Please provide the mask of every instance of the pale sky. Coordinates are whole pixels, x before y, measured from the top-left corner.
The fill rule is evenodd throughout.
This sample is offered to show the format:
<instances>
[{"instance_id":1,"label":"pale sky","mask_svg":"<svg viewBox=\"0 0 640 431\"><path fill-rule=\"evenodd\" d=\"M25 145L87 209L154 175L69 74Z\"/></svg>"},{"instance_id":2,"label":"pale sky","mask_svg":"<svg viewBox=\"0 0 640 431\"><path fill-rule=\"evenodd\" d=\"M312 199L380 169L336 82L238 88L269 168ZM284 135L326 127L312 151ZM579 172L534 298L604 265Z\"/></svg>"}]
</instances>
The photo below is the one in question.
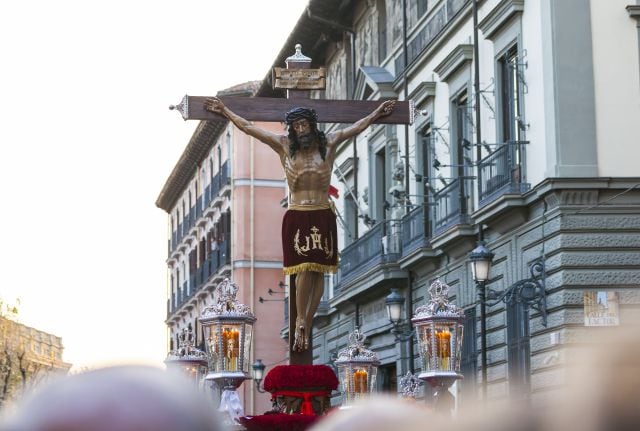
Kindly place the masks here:
<instances>
[{"instance_id":1,"label":"pale sky","mask_svg":"<svg viewBox=\"0 0 640 431\"><path fill-rule=\"evenodd\" d=\"M167 213L155 207L155 200L198 123L185 121L167 106L178 103L184 94L208 95L242 82L263 79L309 0L179 0L17 0L0 2L0 188L3 205L0 215L0 297L10 302L20 297L20 322L62 337L65 348L63 359L79 368L131 362L161 365L166 355L166 287Z\"/></svg>"}]
</instances>

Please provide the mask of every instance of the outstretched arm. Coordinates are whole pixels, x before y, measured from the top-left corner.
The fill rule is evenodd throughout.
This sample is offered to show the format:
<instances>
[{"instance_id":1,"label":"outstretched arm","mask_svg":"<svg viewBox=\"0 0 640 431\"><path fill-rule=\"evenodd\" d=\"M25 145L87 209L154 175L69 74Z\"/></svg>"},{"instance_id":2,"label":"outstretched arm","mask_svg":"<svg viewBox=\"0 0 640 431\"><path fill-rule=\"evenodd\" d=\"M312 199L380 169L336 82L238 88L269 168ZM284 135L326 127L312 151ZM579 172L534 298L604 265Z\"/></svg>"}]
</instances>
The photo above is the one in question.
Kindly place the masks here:
<instances>
[{"instance_id":1,"label":"outstretched arm","mask_svg":"<svg viewBox=\"0 0 640 431\"><path fill-rule=\"evenodd\" d=\"M205 99L204 106L206 110L222 115L231 121L238 129L268 145L281 156L286 149L283 140L286 137L257 127L247 120L231 111L220 99L215 97Z\"/></svg>"},{"instance_id":2,"label":"outstretched arm","mask_svg":"<svg viewBox=\"0 0 640 431\"><path fill-rule=\"evenodd\" d=\"M334 146L346 140L359 134L379 118L385 116L390 115L396 103L396 100L387 100L379 105L376 109L367 116L361 119L350 126L330 134L328 137L328 145Z\"/></svg>"}]
</instances>

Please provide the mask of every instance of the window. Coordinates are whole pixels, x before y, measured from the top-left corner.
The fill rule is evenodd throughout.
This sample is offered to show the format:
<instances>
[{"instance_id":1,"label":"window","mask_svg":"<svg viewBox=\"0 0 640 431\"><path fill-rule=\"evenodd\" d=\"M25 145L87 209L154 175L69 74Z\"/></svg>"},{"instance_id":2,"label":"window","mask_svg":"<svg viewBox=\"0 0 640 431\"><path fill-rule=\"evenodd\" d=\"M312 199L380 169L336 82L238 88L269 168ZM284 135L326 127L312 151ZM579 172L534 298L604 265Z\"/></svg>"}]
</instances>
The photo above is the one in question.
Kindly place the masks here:
<instances>
[{"instance_id":1,"label":"window","mask_svg":"<svg viewBox=\"0 0 640 431\"><path fill-rule=\"evenodd\" d=\"M463 213L467 212L466 194L464 177L469 176L473 163L471 157L472 147L471 143L472 137L472 130L471 107L469 103L466 90L454 100L454 113L455 117L454 131L455 145L453 148L454 155L452 161L454 176L460 179L461 183L460 187L461 193L461 204L460 208Z\"/></svg>"},{"instance_id":2,"label":"window","mask_svg":"<svg viewBox=\"0 0 640 431\"><path fill-rule=\"evenodd\" d=\"M476 333L476 310L474 306L465 310L464 311L465 319L463 329L463 341L461 355L461 372L464 376L464 380L462 383L464 393L466 388L473 387L476 380L477 362Z\"/></svg>"},{"instance_id":3,"label":"window","mask_svg":"<svg viewBox=\"0 0 640 431\"><path fill-rule=\"evenodd\" d=\"M356 240L355 236L356 232L356 226L358 222L358 213L356 203L353 198L351 194L345 191L344 200L344 242L345 246L350 244Z\"/></svg>"},{"instance_id":4,"label":"window","mask_svg":"<svg viewBox=\"0 0 640 431\"><path fill-rule=\"evenodd\" d=\"M425 203L429 201L429 192L434 186L432 179L434 178L433 167L433 162L435 158L434 150L435 150L434 134L430 123L427 123L423 128L419 136L421 147L421 163L422 167L421 171L423 187L420 188L419 194L423 194Z\"/></svg>"},{"instance_id":5,"label":"window","mask_svg":"<svg viewBox=\"0 0 640 431\"><path fill-rule=\"evenodd\" d=\"M385 147L384 147L374 155L373 162L373 171L371 176L372 186L374 186L369 189L374 191L371 197L369 206L372 211L373 219L379 222L386 220L386 212L389 208L389 204L386 198L386 190L388 190L386 159Z\"/></svg>"},{"instance_id":6,"label":"window","mask_svg":"<svg viewBox=\"0 0 640 431\"><path fill-rule=\"evenodd\" d=\"M530 344L529 321L529 315L527 306L520 302L513 300L507 304L507 335L509 389L511 398L515 400L523 400L528 398L530 382Z\"/></svg>"},{"instance_id":7,"label":"window","mask_svg":"<svg viewBox=\"0 0 640 431\"><path fill-rule=\"evenodd\" d=\"M379 378L378 388L380 392L384 392L388 393L397 394L398 389L397 386L397 371L396 364L395 363L391 364L385 365L380 366L378 370Z\"/></svg>"},{"instance_id":8,"label":"window","mask_svg":"<svg viewBox=\"0 0 640 431\"><path fill-rule=\"evenodd\" d=\"M377 0L378 22L378 63L382 63L387 55L387 18L385 0Z\"/></svg>"},{"instance_id":9,"label":"window","mask_svg":"<svg viewBox=\"0 0 640 431\"><path fill-rule=\"evenodd\" d=\"M508 49L499 61L499 70L501 105L501 136L503 141L520 141L522 128L522 82L519 75L519 70L517 44Z\"/></svg>"},{"instance_id":10,"label":"window","mask_svg":"<svg viewBox=\"0 0 640 431\"><path fill-rule=\"evenodd\" d=\"M418 19L422 17L427 11L428 9L428 0L417 0L417 11Z\"/></svg>"}]
</instances>

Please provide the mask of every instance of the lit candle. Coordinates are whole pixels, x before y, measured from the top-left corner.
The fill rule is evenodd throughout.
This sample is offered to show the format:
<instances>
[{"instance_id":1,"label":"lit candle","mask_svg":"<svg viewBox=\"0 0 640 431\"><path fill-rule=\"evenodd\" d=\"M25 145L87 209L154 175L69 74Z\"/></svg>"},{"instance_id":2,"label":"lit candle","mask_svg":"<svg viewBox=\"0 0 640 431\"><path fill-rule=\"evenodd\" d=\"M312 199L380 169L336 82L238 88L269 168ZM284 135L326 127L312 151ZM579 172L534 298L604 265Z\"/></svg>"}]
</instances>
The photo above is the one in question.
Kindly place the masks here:
<instances>
[{"instance_id":1,"label":"lit candle","mask_svg":"<svg viewBox=\"0 0 640 431\"><path fill-rule=\"evenodd\" d=\"M450 356L450 332L446 329L436 333L437 349L437 354L440 360L441 368L448 369L448 363Z\"/></svg>"},{"instance_id":2,"label":"lit candle","mask_svg":"<svg viewBox=\"0 0 640 431\"><path fill-rule=\"evenodd\" d=\"M367 393L367 382L368 374L366 370L356 370L353 375L353 379L354 393L358 394Z\"/></svg>"}]
</instances>

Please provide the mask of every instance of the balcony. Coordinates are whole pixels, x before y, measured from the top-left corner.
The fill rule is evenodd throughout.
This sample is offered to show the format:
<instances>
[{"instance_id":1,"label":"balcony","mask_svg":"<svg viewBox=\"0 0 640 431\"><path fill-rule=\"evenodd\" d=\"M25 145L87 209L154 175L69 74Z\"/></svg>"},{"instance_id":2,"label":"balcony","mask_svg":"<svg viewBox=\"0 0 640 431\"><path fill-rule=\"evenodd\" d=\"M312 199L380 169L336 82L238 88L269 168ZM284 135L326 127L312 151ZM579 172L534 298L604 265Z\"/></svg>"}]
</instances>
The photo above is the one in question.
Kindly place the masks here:
<instances>
[{"instance_id":1,"label":"balcony","mask_svg":"<svg viewBox=\"0 0 640 431\"><path fill-rule=\"evenodd\" d=\"M401 222L402 226L402 257L406 256L421 248L431 248L429 240L431 230L427 204L425 203L414 209L402 218Z\"/></svg>"},{"instance_id":2,"label":"balcony","mask_svg":"<svg viewBox=\"0 0 640 431\"><path fill-rule=\"evenodd\" d=\"M480 161L478 166L479 172L480 187L479 194L479 206L481 207L503 195L508 194L515 194L520 195L526 192L530 189L530 184L523 182L525 172L526 158L525 145L529 142L525 141L510 141L501 145L492 153Z\"/></svg>"},{"instance_id":3,"label":"balcony","mask_svg":"<svg viewBox=\"0 0 640 431\"><path fill-rule=\"evenodd\" d=\"M464 180L456 178L434 194L434 219L433 224L434 230L433 235L443 232L453 226L462 224L466 225L470 223L470 218L467 212L467 197L465 193Z\"/></svg>"},{"instance_id":4,"label":"balcony","mask_svg":"<svg viewBox=\"0 0 640 431\"><path fill-rule=\"evenodd\" d=\"M340 262L334 283L334 290L337 294L356 282L358 278L370 272L379 270L383 273L387 270L382 267L388 264L396 264L401 254L401 222L397 220L389 220L377 224L356 241L342 250ZM379 274L386 278L387 274Z\"/></svg>"}]
</instances>

